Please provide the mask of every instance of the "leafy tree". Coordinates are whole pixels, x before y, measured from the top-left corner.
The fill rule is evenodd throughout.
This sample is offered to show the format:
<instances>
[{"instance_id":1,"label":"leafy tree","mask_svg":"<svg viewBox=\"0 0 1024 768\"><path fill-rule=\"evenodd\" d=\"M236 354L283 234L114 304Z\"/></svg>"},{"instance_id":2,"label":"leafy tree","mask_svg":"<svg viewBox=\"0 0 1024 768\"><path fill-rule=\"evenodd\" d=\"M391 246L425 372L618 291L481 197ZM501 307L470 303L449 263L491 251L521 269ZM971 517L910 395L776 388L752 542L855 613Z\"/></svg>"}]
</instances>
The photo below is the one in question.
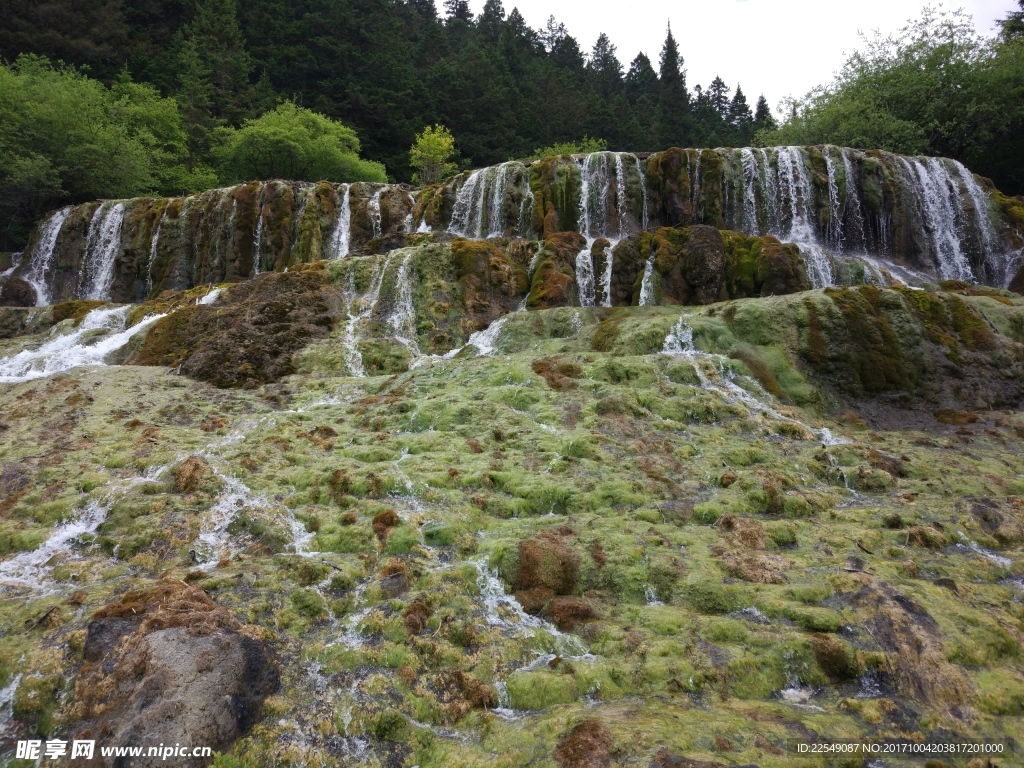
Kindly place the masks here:
<instances>
[{"instance_id":1,"label":"leafy tree","mask_svg":"<svg viewBox=\"0 0 1024 768\"><path fill-rule=\"evenodd\" d=\"M550 156L568 154L587 154L605 151L609 148L606 140L600 139L594 139L584 136L581 140L562 142L545 147L536 149L530 157L524 159L534 160Z\"/></svg>"},{"instance_id":2,"label":"leafy tree","mask_svg":"<svg viewBox=\"0 0 1024 768\"><path fill-rule=\"evenodd\" d=\"M55 67L42 57L22 56L10 67L0 65L0 247L20 247L34 223L47 209L100 197L117 198L157 192L174 193L212 185L217 180L209 176L194 177L185 166L186 141L175 101L161 97L151 86L137 84L122 76L111 89L71 67Z\"/></svg>"},{"instance_id":3,"label":"leafy tree","mask_svg":"<svg viewBox=\"0 0 1024 768\"><path fill-rule=\"evenodd\" d=\"M354 131L341 123L286 101L273 110L256 119L246 121L240 129L224 128L219 131L218 146L215 151L223 180L230 183L253 179L282 179L343 182L366 181L383 182L387 178L382 164L359 159L360 143Z\"/></svg>"},{"instance_id":4,"label":"leafy tree","mask_svg":"<svg viewBox=\"0 0 1024 768\"><path fill-rule=\"evenodd\" d=\"M448 128L440 124L432 127L428 126L418 135L410 151L410 165L417 171L412 178L416 183L431 184L441 181L456 172L459 166L451 160L456 154L454 138Z\"/></svg>"},{"instance_id":5,"label":"leafy tree","mask_svg":"<svg viewBox=\"0 0 1024 768\"><path fill-rule=\"evenodd\" d=\"M690 128L690 98L686 86L685 71L682 67L683 61L669 25L661 53L660 66L658 113L658 139L664 147L685 146L689 138Z\"/></svg>"}]
</instances>

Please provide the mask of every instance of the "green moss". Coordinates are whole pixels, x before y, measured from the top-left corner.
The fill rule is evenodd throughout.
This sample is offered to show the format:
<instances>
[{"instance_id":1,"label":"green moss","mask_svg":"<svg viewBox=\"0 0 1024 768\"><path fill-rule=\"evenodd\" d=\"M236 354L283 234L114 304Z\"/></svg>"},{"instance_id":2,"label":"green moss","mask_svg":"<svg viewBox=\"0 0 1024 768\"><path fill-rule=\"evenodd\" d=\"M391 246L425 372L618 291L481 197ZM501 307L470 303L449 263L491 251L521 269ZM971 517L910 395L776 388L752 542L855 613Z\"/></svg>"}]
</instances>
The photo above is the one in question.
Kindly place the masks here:
<instances>
[{"instance_id":1,"label":"green moss","mask_svg":"<svg viewBox=\"0 0 1024 768\"><path fill-rule=\"evenodd\" d=\"M547 672L518 672L509 676L506 683L511 705L514 709L525 710L544 710L552 707L571 703L577 700L580 694L575 678L571 675L556 674Z\"/></svg>"}]
</instances>

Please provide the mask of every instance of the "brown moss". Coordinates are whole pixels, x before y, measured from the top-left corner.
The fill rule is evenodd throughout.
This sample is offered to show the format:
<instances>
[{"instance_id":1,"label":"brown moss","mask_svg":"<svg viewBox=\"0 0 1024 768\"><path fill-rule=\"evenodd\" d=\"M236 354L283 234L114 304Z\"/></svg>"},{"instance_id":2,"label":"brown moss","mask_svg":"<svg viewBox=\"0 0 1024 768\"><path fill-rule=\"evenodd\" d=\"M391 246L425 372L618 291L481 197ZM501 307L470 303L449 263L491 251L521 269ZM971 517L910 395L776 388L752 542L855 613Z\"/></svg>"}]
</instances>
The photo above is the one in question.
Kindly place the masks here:
<instances>
[{"instance_id":1,"label":"brown moss","mask_svg":"<svg viewBox=\"0 0 1024 768\"><path fill-rule=\"evenodd\" d=\"M416 600L404 609L402 616L403 623L410 635L418 635L425 629L428 621L433 612L425 603L420 600Z\"/></svg>"},{"instance_id":2,"label":"brown moss","mask_svg":"<svg viewBox=\"0 0 1024 768\"><path fill-rule=\"evenodd\" d=\"M520 542L518 549L518 559L513 579L513 587L517 598L527 611L536 612L542 609L547 602L557 595L569 595L575 591L579 567L579 559L576 553L564 543L557 530L545 532L535 538Z\"/></svg>"},{"instance_id":3,"label":"brown moss","mask_svg":"<svg viewBox=\"0 0 1024 768\"><path fill-rule=\"evenodd\" d=\"M564 391L576 389L578 385L574 380L583 377L583 367L574 361L567 360L560 356L553 356L536 360L531 364L532 370L543 378L551 389L558 391Z\"/></svg>"},{"instance_id":4,"label":"brown moss","mask_svg":"<svg viewBox=\"0 0 1024 768\"><path fill-rule=\"evenodd\" d=\"M375 534L382 543L386 541L392 530L400 524L400 519L394 510L388 509L376 514L372 521L372 527Z\"/></svg>"},{"instance_id":5,"label":"brown moss","mask_svg":"<svg viewBox=\"0 0 1024 768\"><path fill-rule=\"evenodd\" d=\"M176 491L185 494L193 493L198 489L203 478L209 471L209 467L201 457L193 455L178 464L174 471L174 486Z\"/></svg>"},{"instance_id":6,"label":"brown moss","mask_svg":"<svg viewBox=\"0 0 1024 768\"><path fill-rule=\"evenodd\" d=\"M75 300L54 305L52 309L54 323L58 323L71 318L76 324L81 322L88 313L95 309L106 305L107 302L92 300Z\"/></svg>"},{"instance_id":7,"label":"brown moss","mask_svg":"<svg viewBox=\"0 0 1024 768\"><path fill-rule=\"evenodd\" d=\"M760 549L764 548L763 527L758 521L748 518L731 515L727 515L720 519L720 524L723 530L733 533L740 542L745 546L752 549Z\"/></svg>"},{"instance_id":8,"label":"brown moss","mask_svg":"<svg viewBox=\"0 0 1024 768\"><path fill-rule=\"evenodd\" d=\"M859 670L853 650L846 642L830 634L816 633L811 638L812 648L820 668L833 683L854 679L858 676Z\"/></svg>"},{"instance_id":9,"label":"brown moss","mask_svg":"<svg viewBox=\"0 0 1024 768\"><path fill-rule=\"evenodd\" d=\"M610 734L602 724L595 720L585 720L577 725L560 740L553 754L553 758L560 768L608 768L612 765L611 754L613 742Z\"/></svg>"},{"instance_id":10,"label":"brown moss","mask_svg":"<svg viewBox=\"0 0 1024 768\"><path fill-rule=\"evenodd\" d=\"M745 345L738 345L729 351L729 358L740 360L763 387L776 398L784 403L790 402L789 398L766 363L758 355L755 348Z\"/></svg>"},{"instance_id":11,"label":"brown moss","mask_svg":"<svg viewBox=\"0 0 1024 768\"><path fill-rule=\"evenodd\" d=\"M948 541L944 534L933 528L926 526L913 526L907 530L907 543L914 546L932 549L939 549L947 545Z\"/></svg>"},{"instance_id":12,"label":"brown moss","mask_svg":"<svg viewBox=\"0 0 1024 768\"><path fill-rule=\"evenodd\" d=\"M569 596L556 596L549 601L544 609L544 614L553 621L558 629L564 631L572 631L582 624L595 619L599 617L599 613L592 604L582 599Z\"/></svg>"},{"instance_id":13,"label":"brown moss","mask_svg":"<svg viewBox=\"0 0 1024 768\"><path fill-rule=\"evenodd\" d=\"M823 331L822 324L815 304L810 300L806 300L804 304L808 319L808 329L807 346L804 355L810 364L817 370L821 370L828 359L828 343Z\"/></svg>"},{"instance_id":14,"label":"brown moss","mask_svg":"<svg viewBox=\"0 0 1024 768\"><path fill-rule=\"evenodd\" d=\"M786 583L785 573L792 567L792 561L785 557L759 552L737 551L727 551L720 554L720 560L726 572L735 577L749 582L761 584L779 584Z\"/></svg>"}]
</instances>

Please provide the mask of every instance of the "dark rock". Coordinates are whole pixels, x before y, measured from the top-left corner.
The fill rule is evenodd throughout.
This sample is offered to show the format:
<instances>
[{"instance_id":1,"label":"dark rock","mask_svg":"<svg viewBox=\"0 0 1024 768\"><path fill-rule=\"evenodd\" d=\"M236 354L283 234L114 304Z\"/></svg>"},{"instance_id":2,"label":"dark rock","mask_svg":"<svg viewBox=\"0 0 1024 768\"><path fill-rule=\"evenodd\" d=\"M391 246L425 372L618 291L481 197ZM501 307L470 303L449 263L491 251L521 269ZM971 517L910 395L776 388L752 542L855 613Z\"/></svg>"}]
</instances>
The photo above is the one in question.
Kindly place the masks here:
<instances>
[{"instance_id":1,"label":"dark rock","mask_svg":"<svg viewBox=\"0 0 1024 768\"><path fill-rule=\"evenodd\" d=\"M1010 282L1008 286L1009 290L1021 295L1024 295L1024 264L1022 264L1020 268Z\"/></svg>"},{"instance_id":2,"label":"dark rock","mask_svg":"<svg viewBox=\"0 0 1024 768\"><path fill-rule=\"evenodd\" d=\"M703 226L693 226L681 259L682 274L691 291L694 302L703 305L714 303L720 299L725 269L725 245L720 231L713 227Z\"/></svg>"},{"instance_id":3,"label":"dark rock","mask_svg":"<svg viewBox=\"0 0 1024 768\"><path fill-rule=\"evenodd\" d=\"M407 576L403 573L395 573L381 580L380 585L381 589L388 597L393 598L399 596L407 591L409 586Z\"/></svg>"},{"instance_id":4,"label":"dark rock","mask_svg":"<svg viewBox=\"0 0 1024 768\"><path fill-rule=\"evenodd\" d=\"M36 289L27 280L11 275L0 286L0 307L35 307L37 300Z\"/></svg>"},{"instance_id":5,"label":"dark rock","mask_svg":"<svg viewBox=\"0 0 1024 768\"><path fill-rule=\"evenodd\" d=\"M228 610L215 604L201 589L178 582L164 582L150 590L128 592L120 601L96 612L89 626L85 652L87 660L75 683L74 732L76 739L88 732L103 746L125 746L151 743L204 745L222 751L247 732L259 717L264 699L278 688L279 668L259 629L242 625ZM131 764L144 767L164 765L161 758L140 758ZM197 758L177 762L190 768L206 765L207 761ZM102 761L109 768L119 765L113 756Z\"/></svg>"}]
</instances>

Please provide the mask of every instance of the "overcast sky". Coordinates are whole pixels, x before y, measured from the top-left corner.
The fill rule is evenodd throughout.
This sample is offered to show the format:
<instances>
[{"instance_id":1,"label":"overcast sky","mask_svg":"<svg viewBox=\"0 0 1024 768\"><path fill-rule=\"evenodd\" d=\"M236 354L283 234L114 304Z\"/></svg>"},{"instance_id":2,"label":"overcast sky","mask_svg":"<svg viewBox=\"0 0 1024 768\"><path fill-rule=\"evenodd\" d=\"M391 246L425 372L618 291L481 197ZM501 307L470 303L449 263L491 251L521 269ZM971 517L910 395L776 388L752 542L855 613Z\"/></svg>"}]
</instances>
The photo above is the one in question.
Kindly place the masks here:
<instances>
[{"instance_id":1,"label":"overcast sky","mask_svg":"<svg viewBox=\"0 0 1024 768\"><path fill-rule=\"evenodd\" d=\"M733 90L739 81L752 108L758 95L763 92L774 110L786 95L801 96L816 85L830 81L848 53L859 47L858 31L897 32L908 19L918 17L927 0L859 0L841 3L834 0L673 0L580 0L556 2L549 0L503 0L507 12L517 6L531 28L542 28L551 14L561 21L587 53L602 30L612 39L625 69L640 50L648 54L656 69L666 22L670 21L684 57L689 88L698 83L706 87L717 73ZM1018 8L1016 0L964 0L944 3L946 8L962 7L972 15L979 33L991 36L995 20ZM485 0L471 0L472 11L479 14Z\"/></svg>"}]
</instances>

